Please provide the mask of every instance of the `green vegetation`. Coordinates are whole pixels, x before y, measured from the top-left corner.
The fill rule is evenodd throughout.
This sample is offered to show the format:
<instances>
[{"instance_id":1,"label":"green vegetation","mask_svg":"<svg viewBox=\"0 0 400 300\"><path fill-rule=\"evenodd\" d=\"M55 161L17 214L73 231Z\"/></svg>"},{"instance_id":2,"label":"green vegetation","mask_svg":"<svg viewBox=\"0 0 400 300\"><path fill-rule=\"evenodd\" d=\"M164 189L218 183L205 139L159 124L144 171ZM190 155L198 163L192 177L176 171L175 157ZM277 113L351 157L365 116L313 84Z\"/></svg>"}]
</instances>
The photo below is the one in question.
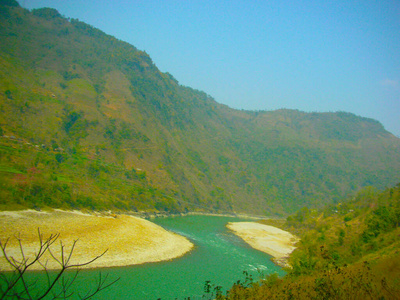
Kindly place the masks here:
<instances>
[{"instance_id":1,"label":"green vegetation","mask_svg":"<svg viewBox=\"0 0 400 300\"><path fill-rule=\"evenodd\" d=\"M318 210L302 209L295 214L288 217L286 223L282 225L285 229L297 232L301 239L296 250L291 255L289 261L292 267L287 269L287 275L281 279L274 274L265 277L260 281L247 280L235 284L226 296L219 290L217 299L398 299L399 292L400 274L399 236L400 232L400 183L395 187L389 188L382 192L378 192L373 188L369 187L364 189L347 200L335 205L329 205Z\"/></svg>"},{"instance_id":2,"label":"green vegetation","mask_svg":"<svg viewBox=\"0 0 400 300\"><path fill-rule=\"evenodd\" d=\"M147 54L78 20L65 18L54 9L46 8L29 11L20 7L16 1L0 1L0 145L1 209L54 207L105 210L103 209L160 212L177 212L196 211L249 213L284 216L304 206L321 208L324 204L337 202L348 194L369 185L381 189L397 183L400 164L400 140L386 131L379 122L347 113L305 113L293 110L281 110L270 112L237 111L219 104L206 93L182 86L171 74L160 72Z\"/></svg>"},{"instance_id":3,"label":"green vegetation","mask_svg":"<svg viewBox=\"0 0 400 300\"><path fill-rule=\"evenodd\" d=\"M295 110L259 111L238 111L219 104L207 94L181 85L171 74L160 72L147 54L78 20L65 18L52 8L28 10L22 8L14 0L1 0L0 8L0 210L55 207L69 209L106 210L177 213L190 211L229 212L284 216L291 213L283 227L301 236L301 241L290 259L292 267L284 278L271 275L256 283L251 277L234 285L227 297L219 289L207 283L205 291L220 299L361 299L395 299L399 292L399 259L400 185L388 189L399 181L400 159L400 140L385 130L379 122L344 112L328 113L306 113ZM354 195L346 201L341 201L348 195Z\"/></svg>"}]
</instances>

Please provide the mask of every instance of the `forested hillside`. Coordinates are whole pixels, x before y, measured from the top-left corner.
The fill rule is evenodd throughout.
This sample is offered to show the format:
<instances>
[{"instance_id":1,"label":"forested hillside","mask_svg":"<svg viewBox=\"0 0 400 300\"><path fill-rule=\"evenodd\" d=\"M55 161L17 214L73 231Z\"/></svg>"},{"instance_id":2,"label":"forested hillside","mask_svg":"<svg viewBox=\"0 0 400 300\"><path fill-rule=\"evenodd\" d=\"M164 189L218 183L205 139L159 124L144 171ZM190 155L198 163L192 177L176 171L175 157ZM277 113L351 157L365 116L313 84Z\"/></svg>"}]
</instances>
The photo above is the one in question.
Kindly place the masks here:
<instances>
[{"instance_id":1,"label":"forested hillside","mask_svg":"<svg viewBox=\"0 0 400 300\"><path fill-rule=\"evenodd\" d=\"M328 205L320 210L303 208L295 214L288 217L286 223L281 225L286 229L297 233L301 238L297 249L291 254L290 261L292 268L287 269L287 275L281 279L274 275L268 276L259 282L243 282L234 285L227 297L220 293L216 299L399 299L400 267L399 245L400 221L400 184L380 192L370 187L364 189L339 203Z\"/></svg>"},{"instance_id":2,"label":"forested hillside","mask_svg":"<svg viewBox=\"0 0 400 300\"><path fill-rule=\"evenodd\" d=\"M220 104L207 94L181 85L170 73L162 73L146 53L81 21L64 17L52 8L35 9L31 11L21 8L14 0L0 2L0 208L5 209L52 207L162 212L206 211L211 212L236 212L283 215L304 206L317 207L336 201L349 193L366 186L373 186L379 189L398 183L400 175L400 140L385 130L379 122L344 112L332 113L306 113L294 110L262 111L239 111Z\"/></svg>"}]
</instances>

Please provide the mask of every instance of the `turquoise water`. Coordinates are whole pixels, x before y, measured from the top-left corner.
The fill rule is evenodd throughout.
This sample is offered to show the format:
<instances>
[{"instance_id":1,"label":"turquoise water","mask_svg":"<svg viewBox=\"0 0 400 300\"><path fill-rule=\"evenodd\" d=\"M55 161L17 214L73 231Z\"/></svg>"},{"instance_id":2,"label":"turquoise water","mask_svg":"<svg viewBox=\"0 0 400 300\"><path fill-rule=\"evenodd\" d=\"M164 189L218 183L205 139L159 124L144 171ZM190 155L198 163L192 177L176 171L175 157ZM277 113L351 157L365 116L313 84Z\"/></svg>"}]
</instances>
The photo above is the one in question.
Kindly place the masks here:
<instances>
[{"instance_id":1,"label":"turquoise water","mask_svg":"<svg viewBox=\"0 0 400 300\"><path fill-rule=\"evenodd\" d=\"M195 244L194 250L182 257L171 261L119 268L105 269L101 270L102 275L109 274L110 279L121 278L116 284L98 294L95 299L180 299L187 297L199 300L204 293L204 285L207 280L213 284L222 286L224 291L229 288L238 280L244 280L243 271L247 271L255 278L259 278L259 271L265 274L276 273L283 275L283 271L271 262L269 256L251 248L228 230L225 226L228 222L243 221L243 219L228 217L206 216L185 216L179 217L159 218L151 221L186 237ZM100 270L86 270L79 273L79 282L81 286L73 288L86 290L93 283Z\"/></svg>"}]
</instances>

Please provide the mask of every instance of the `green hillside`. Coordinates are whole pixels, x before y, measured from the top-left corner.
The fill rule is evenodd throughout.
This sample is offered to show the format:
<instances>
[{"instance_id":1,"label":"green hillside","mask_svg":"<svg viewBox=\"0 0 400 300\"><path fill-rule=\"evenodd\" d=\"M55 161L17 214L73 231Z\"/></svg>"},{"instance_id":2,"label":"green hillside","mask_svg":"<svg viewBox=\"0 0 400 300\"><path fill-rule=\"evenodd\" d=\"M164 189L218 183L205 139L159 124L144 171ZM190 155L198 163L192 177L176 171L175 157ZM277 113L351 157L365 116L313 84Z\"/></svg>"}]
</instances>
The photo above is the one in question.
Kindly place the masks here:
<instances>
[{"instance_id":1,"label":"green hillside","mask_svg":"<svg viewBox=\"0 0 400 300\"><path fill-rule=\"evenodd\" d=\"M335 202L352 192L369 185L381 189L398 183L400 176L400 140L385 130L379 122L344 112L332 113L306 113L294 110L262 111L239 111L220 104L207 94L181 85L171 74L160 72L149 56L136 48L80 21L63 17L54 9L46 8L29 11L18 6L15 1L0 1L0 209L7 209L52 207L159 212L184 212L188 211L231 212L284 215L305 206L316 207Z\"/></svg>"},{"instance_id":2,"label":"green hillside","mask_svg":"<svg viewBox=\"0 0 400 300\"><path fill-rule=\"evenodd\" d=\"M372 299L399 299L400 267L399 242L400 226L400 184L380 192L373 188L366 188L339 203L328 205L318 210L305 208L290 216L282 227L296 233L301 237L298 247L291 255L289 261L292 267L287 269L287 274L280 279L275 275L269 275L260 281L254 282L250 281L234 284L227 297L221 293L216 299Z\"/></svg>"}]
</instances>

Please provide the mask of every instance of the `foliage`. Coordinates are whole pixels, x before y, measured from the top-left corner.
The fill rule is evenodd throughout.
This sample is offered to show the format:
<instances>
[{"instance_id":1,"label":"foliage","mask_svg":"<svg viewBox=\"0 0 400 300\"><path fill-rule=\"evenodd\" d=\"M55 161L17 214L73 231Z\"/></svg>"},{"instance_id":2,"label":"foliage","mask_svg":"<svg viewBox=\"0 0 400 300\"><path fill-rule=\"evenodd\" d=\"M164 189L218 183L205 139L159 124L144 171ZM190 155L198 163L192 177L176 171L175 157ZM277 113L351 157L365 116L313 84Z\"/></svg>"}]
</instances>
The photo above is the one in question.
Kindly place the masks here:
<instances>
[{"instance_id":1,"label":"foliage","mask_svg":"<svg viewBox=\"0 0 400 300\"><path fill-rule=\"evenodd\" d=\"M370 188L366 188L346 200L334 205L329 205L319 210L302 209L292 216L288 217L286 223L281 226L292 231L296 228L301 238L296 250L292 253L289 260L291 267L287 269L287 275L281 278L273 274L267 276L260 281L249 284L235 283L225 296L220 293L219 299L397 299L400 291L398 287L400 282L400 261L398 236L400 232L398 214L400 202L400 184L381 192L377 192Z\"/></svg>"},{"instance_id":2,"label":"foliage","mask_svg":"<svg viewBox=\"0 0 400 300\"><path fill-rule=\"evenodd\" d=\"M338 267L330 270L326 270L309 276L304 276L294 280L290 278L280 279L273 275L268 277L264 280L249 287L245 287L241 285L234 285L227 295L218 297L215 299L255 299L259 300L264 299L397 299L398 291L395 287L390 285L385 277L376 275L367 264L357 267Z\"/></svg>"},{"instance_id":3,"label":"foliage","mask_svg":"<svg viewBox=\"0 0 400 300\"><path fill-rule=\"evenodd\" d=\"M308 214L303 218L298 217L304 213L299 212L292 216L287 218L286 229L295 230L303 237L298 248L291 257L293 268L290 272L294 275L308 274L316 269L324 269L354 263L363 259L367 255L375 258L379 251L387 251L392 254L392 247L397 247L395 236L399 231L400 184L380 192L372 192L371 188L366 188L348 199L335 205L329 205L323 209ZM311 259L312 265L304 264Z\"/></svg>"},{"instance_id":4,"label":"foliage","mask_svg":"<svg viewBox=\"0 0 400 300\"><path fill-rule=\"evenodd\" d=\"M43 18L47 19L51 19L58 18L62 17L59 12L55 9L49 8L43 8L39 9L33 9L32 11L33 15Z\"/></svg>"},{"instance_id":5,"label":"foliage","mask_svg":"<svg viewBox=\"0 0 400 300\"><path fill-rule=\"evenodd\" d=\"M170 74L159 71L148 54L81 21L63 17L54 9L46 8L29 11L16 5L14 1L2 1L0 17L0 126L2 135L0 143L0 170L17 170L21 173L2 171L0 175L2 180L2 209L15 205L21 207L52 207L182 212L187 211L238 212L283 216L304 207L321 207L365 186L373 186L380 189L395 184L400 163L400 140L384 130L379 122L344 112L330 113L305 113L295 110L261 111L238 111L219 104L206 93L183 86ZM34 174L28 172L34 167L39 171Z\"/></svg>"},{"instance_id":6,"label":"foliage","mask_svg":"<svg viewBox=\"0 0 400 300\"><path fill-rule=\"evenodd\" d=\"M400 219L399 208L400 203L396 203L396 207L379 206L379 207L371 212L373 213L369 215L366 221L367 228L365 230L362 235L362 239L366 243L377 237L382 233L390 232L391 231L398 227L400 223Z\"/></svg>"},{"instance_id":7,"label":"foliage","mask_svg":"<svg viewBox=\"0 0 400 300\"><path fill-rule=\"evenodd\" d=\"M15 0L1 0L0 3L0 5L9 6L19 7L19 3Z\"/></svg>"}]
</instances>

